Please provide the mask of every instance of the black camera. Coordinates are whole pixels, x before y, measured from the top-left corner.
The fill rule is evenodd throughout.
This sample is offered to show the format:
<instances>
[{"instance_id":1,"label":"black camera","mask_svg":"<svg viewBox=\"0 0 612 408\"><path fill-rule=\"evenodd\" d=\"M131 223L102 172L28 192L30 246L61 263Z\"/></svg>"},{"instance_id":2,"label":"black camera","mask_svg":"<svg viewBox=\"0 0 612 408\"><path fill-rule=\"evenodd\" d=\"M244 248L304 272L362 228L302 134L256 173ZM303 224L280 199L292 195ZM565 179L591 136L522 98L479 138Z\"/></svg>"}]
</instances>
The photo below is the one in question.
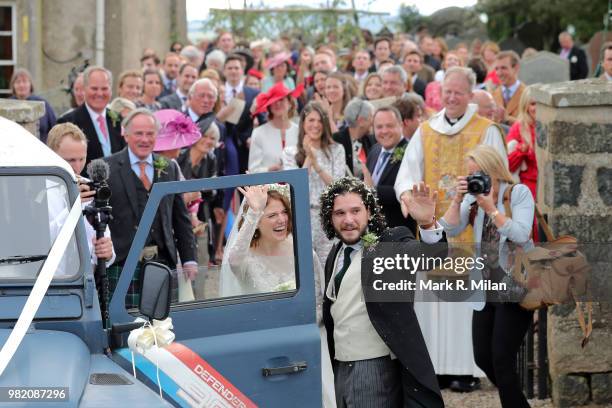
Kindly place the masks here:
<instances>
[{"instance_id":1,"label":"black camera","mask_svg":"<svg viewBox=\"0 0 612 408\"><path fill-rule=\"evenodd\" d=\"M491 189L491 177L483 172L478 171L467 177L467 187L468 193L473 195L484 194L488 194Z\"/></svg>"},{"instance_id":2,"label":"black camera","mask_svg":"<svg viewBox=\"0 0 612 408\"><path fill-rule=\"evenodd\" d=\"M106 180L100 182L96 181L90 181L86 183L89 187L91 191L96 191L93 197L95 202L95 207L102 207L107 206L109 201L111 197L111 190L106 181Z\"/></svg>"}]
</instances>

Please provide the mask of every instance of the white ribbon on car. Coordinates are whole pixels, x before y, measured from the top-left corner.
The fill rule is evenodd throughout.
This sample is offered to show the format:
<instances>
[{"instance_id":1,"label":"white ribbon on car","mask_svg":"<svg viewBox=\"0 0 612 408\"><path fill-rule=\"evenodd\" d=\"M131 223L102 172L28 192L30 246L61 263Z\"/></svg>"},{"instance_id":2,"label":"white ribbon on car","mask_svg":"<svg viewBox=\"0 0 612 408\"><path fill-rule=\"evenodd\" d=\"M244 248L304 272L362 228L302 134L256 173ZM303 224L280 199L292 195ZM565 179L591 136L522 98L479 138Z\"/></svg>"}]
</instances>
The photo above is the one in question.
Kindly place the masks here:
<instances>
[{"instance_id":1,"label":"white ribbon on car","mask_svg":"<svg viewBox=\"0 0 612 408\"><path fill-rule=\"evenodd\" d=\"M6 342L0 352L0 377L16 352L36 314L59 265L72 236L75 228L82 215L81 200L77 197L54 242L40 271L28 298L18 319Z\"/></svg>"},{"instance_id":2,"label":"white ribbon on car","mask_svg":"<svg viewBox=\"0 0 612 408\"><path fill-rule=\"evenodd\" d=\"M131 352L133 374L136 379L136 370L135 365L134 352L138 353L144 356L148 350L154 346L158 348L166 346L172 343L175 339L175 335L172 331L173 327L172 323L172 319L169 317L161 321L154 319L152 324L148 321L139 317L134 322L144 322L143 326L137 329L132 330L128 337L128 346ZM159 396L163 399L159 373L158 355L155 353L155 361L157 381L159 389Z\"/></svg>"}]
</instances>

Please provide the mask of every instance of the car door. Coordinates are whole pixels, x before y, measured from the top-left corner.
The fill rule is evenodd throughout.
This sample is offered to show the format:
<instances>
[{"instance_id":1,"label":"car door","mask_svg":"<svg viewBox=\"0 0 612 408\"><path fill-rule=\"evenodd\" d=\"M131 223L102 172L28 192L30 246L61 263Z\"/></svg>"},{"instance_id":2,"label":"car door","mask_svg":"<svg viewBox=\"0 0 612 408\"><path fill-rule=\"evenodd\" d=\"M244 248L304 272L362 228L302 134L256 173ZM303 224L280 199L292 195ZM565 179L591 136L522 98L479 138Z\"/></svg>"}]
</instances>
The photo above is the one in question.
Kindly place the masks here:
<instances>
[{"instance_id":1,"label":"car door","mask_svg":"<svg viewBox=\"0 0 612 408\"><path fill-rule=\"evenodd\" d=\"M315 315L315 296L307 172L302 169L283 172L234 176L154 184L128 257L110 304L110 317L112 324L131 322L138 315L136 310L125 310L125 296L159 204L165 195L197 191L212 191L241 186L275 183L285 183L292 187L290 197L293 229L295 288L252 293L226 297L210 292L220 267L200 265L199 274L207 274L203 280L204 290L192 287L198 295L185 301L175 294L170 313L176 337L173 343L163 349L147 350L144 355L133 353L126 347L114 349L114 359L132 372L132 354L138 378L164 394L164 398L178 406L243 407L312 407L321 406L321 361L320 334Z\"/></svg>"}]
</instances>

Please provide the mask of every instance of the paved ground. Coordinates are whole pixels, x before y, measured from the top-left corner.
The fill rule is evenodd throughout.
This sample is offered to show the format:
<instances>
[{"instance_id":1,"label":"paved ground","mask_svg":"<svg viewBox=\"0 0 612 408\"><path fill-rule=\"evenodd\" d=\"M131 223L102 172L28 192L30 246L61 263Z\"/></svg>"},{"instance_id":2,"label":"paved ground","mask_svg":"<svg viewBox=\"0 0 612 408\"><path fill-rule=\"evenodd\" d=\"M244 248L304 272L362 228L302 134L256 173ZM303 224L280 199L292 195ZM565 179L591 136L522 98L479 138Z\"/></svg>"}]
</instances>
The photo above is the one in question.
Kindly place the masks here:
<instances>
[{"instance_id":1,"label":"paved ground","mask_svg":"<svg viewBox=\"0 0 612 408\"><path fill-rule=\"evenodd\" d=\"M442 391L443 396L446 408L502 408L498 397L497 390L488 381L483 379L481 389L471 393L458 393L447 390ZM555 408L551 399L540 400L533 399L529 401L531 408ZM587 405L579 408L612 408L612 405L600 406L602 405Z\"/></svg>"}]
</instances>

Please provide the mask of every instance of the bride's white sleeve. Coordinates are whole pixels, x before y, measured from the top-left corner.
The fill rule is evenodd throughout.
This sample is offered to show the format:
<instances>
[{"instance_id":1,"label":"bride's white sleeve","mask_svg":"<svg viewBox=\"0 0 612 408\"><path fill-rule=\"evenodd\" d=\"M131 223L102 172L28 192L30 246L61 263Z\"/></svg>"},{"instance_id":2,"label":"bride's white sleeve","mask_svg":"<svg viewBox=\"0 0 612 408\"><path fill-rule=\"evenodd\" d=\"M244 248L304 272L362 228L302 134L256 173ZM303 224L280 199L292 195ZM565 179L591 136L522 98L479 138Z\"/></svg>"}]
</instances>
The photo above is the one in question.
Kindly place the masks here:
<instances>
[{"instance_id":1,"label":"bride's white sleeve","mask_svg":"<svg viewBox=\"0 0 612 408\"><path fill-rule=\"evenodd\" d=\"M263 215L263 211L256 212L249 207L243 218L244 220L241 227L237 232L236 239L226 248L229 252L228 260L235 272L244 270L246 268L240 268L247 258L245 255L248 253L252 239L255 233L259 221ZM239 219L234 221L238 223Z\"/></svg>"}]
</instances>

